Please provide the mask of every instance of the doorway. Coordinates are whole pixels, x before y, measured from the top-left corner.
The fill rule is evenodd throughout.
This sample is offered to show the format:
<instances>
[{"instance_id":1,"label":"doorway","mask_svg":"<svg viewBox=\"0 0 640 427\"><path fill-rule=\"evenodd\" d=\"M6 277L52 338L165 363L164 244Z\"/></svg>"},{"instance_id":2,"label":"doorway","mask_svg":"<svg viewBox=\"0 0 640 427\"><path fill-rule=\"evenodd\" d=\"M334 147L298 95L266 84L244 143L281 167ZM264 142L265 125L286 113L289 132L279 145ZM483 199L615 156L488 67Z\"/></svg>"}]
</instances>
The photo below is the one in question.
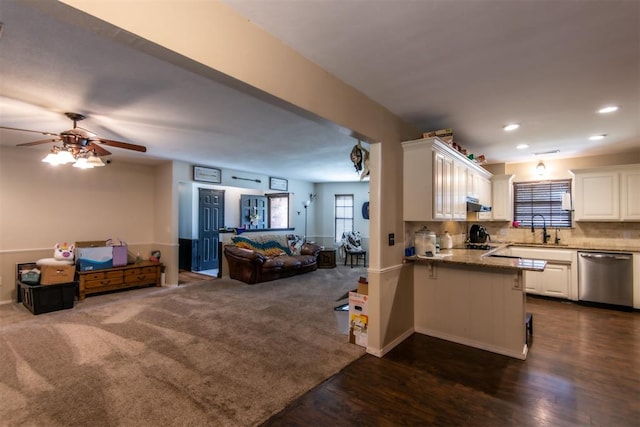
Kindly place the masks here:
<instances>
[{"instance_id":1,"label":"doorway","mask_svg":"<svg viewBox=\"0 0 640 427\"><path fill-rule=\"evenodd\" d=\"M198 259L196 271L203 271L218 270L220 265L220 237L219 228L224 226L224 190L216 190L199 188L198 245Z\"/></svg>"}]
</instances>

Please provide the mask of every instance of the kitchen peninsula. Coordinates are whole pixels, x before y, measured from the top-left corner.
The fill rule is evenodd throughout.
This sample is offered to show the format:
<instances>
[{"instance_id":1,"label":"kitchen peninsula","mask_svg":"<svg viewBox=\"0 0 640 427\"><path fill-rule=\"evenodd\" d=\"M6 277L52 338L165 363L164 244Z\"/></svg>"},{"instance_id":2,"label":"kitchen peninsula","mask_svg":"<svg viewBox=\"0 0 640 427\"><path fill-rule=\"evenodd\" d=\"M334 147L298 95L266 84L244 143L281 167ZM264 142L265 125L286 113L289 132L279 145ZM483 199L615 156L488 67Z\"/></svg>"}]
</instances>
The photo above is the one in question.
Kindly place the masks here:
<instances>
[{"instance_id":1,"label":"kitchen peninsula","mask_svg":"<svg viewBox=\"0 0 640 427\"><path fill-rule=\"evenodd\" d=\"M487 252L464 249L448 249L432 258L411 256L405 258L405 262L413 262L414 328L416 332L524 360L528 351L525 328L526 302L523 275L524 270L543 271L546 265L546 261L495 257L490 256L496 249Z\"/></svg>"}]
</instances>

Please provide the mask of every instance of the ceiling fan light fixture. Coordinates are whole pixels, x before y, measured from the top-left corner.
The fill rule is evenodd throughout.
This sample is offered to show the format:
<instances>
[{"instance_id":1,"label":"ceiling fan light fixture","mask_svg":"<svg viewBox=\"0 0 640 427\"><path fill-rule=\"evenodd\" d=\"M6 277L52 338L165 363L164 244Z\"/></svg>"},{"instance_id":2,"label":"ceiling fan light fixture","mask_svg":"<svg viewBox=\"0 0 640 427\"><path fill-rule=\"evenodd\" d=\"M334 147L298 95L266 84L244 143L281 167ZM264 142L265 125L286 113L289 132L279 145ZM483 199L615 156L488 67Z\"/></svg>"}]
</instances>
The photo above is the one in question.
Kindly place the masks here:
<instances>
[{"instance_id":1,"label":"ceiling fan light fixture","mask_svg":"<svg viewBox=\"0 0 640 427\"><path fill-rule=\"evenodd\" d=\"M80 158L78 158L73 165L73 167L79 168L82 169L90 169L94 167L92 164L89 164L87 159L82 157Z\"/></svg>"},{"instance_id":2,"label":"ceiling fan light fixture","mask_svg":"<svg viewBox=\"0 0 640 427\"><path fill-rule=\"evenodd\" d=\"M57 153L52 150L52 151L48 153L46 157L42 159L42 162L48 163L55 166L59 164L58 159Z\"/></svg>"},{"instance_id":3,"label":"ceiling fan light fixture","mask_svg":"<svg viewBox=\"0 0 640 427\"><path fill-rule=\"evenodd\" d=\"M68 151L63 149L59 151L56 157L57 157L57 162L60 164L66 164L75 162L76 160L71 152Z\"/></svg>"},{"instance_id":4,"label":"ceiling fan light fixture","mask_svg":"<svg viewBox=\"0 0 640 427\"><path fill-rule=\"evenodd\" d=\"M92 153L86 160L88 164L92 166L90 167L101 167L105 166L105 163L99 157Z\"/></svg>"}]
</instances>

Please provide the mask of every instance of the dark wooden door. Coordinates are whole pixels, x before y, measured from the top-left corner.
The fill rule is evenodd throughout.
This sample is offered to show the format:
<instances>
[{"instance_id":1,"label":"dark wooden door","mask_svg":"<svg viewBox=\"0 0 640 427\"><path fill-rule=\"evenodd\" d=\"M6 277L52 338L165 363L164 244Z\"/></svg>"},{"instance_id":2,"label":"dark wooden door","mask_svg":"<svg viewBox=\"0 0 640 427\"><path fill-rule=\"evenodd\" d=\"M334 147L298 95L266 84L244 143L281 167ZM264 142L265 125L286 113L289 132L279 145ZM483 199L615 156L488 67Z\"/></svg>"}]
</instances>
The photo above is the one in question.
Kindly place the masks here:
<instances>
[{"instance_id":1,"label":"dark wooden door","mask_svg":"<svg viewBox=\"0 0 640 427\"><path fill-rule=\"evenodd\" d=\"M220 259L219 246L220 237L218 229L224 226L224 191L199 188L199 228L198 251L198 260L197 271L219 268Z\"/></svg>"},{"instance_id":2,"label":"dark wooden door","mask_svg":"<svg viewBox=\"0 0 640 427\"><path fill-rule=\"evenodd\" d=\"M268 200L266 196L245 195L241 195L240 223L249 229L262 229L267 228L268 221L267 220L267 213L268 211L267 206Z\"/></svg>"}]
</instances>

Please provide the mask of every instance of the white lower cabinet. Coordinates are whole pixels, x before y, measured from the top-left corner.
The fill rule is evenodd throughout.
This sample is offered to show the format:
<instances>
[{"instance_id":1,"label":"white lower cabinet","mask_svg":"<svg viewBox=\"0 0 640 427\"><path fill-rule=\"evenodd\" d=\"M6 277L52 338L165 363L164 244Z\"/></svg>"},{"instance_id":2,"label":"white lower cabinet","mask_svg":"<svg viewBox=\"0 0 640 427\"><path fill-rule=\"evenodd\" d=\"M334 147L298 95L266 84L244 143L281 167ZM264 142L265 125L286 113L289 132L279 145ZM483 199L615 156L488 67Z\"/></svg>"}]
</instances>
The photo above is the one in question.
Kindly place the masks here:
<instances>
[{"instance_id":1,"label":"white lower cabinet","mask_svg":"<svg viewBox=\"0 0 640 427\"><path fill-rule=\"evenodd\" d=\"M559 249L524 247L513 246L502 252L501 253L529 259L536 259L548 261L543 272L524 271L524 284L526 293L566 299L574 299L573 285L574 279L572 276L572 267L575 261L575 251L567 249Z\"/></svg>"},{"instance_id":2,"label":"white lower cabinet","mask_svg":"<svg viewBox=\"0 0 640 427\"><path fill-rule=\"evenodd\" d=\"M543 272L525 271L524 279L525 287L527 293L535 294L566 299L569 298L570 272L569 266L565 264L555 264L552 262L548 262Z\"/></svg>"}]
</instances>

